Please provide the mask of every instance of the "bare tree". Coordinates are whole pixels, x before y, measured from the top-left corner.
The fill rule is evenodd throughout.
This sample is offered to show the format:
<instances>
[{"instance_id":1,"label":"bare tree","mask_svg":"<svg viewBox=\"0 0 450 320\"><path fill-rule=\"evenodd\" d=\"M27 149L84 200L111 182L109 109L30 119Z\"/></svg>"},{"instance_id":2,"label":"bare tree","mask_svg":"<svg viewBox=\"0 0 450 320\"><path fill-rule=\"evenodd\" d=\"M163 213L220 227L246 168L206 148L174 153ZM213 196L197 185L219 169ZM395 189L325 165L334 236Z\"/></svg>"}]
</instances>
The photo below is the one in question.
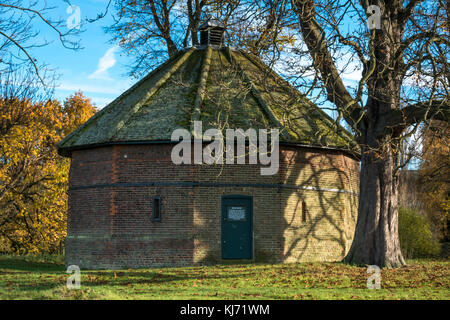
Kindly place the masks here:
<instances>
[{"instance_id":1,"label":"bare tree","mask_svg":"<svg viewBox=\"0 0 450 320\"><path fill-rule=\"evenodd\" d=\"M112 36L111 42L119 44L126 54L134 57L134 63L130 68L130 75L137 77L141 77L170 57L176 55L178 51L186 47L199 45L198 30L201 23L209 18L217 18L227 26L227 42L258 52L267 47L265 38L272 37L272 33L277 34L278 20L276 20L276 10L286 6L285 1L276 1L275 8L265 5L269 0L260 1L248 0L219 0L215 1L197 0L182 1L178 0L155 0L122 1L116 0L113 5L115 22L104 30Z\"/></svg>"},{"instance_id":2,"label":"bare tree","mask_svg":"<svg viewBox=\"0 0 450 320\"><path fill-rule=\"evenodd\" d=\"M145 0L131 1L132 0L122 1L116 0L114 4L115 14L114 12L115 23L105 29L111 34L113 43L118 43L126 53L135 57L135 63L130 69L131 75L138 77L147 72L166 59L175 55L180 49L189 45L190 39L193 46L198 44L197 30L200 23L201 14L208 1L202 0L193 0L183 1L171 0L149 1Z\"/></svg>"},{"instance_id":3,"label":"bare tree","mask_svg":"<svg viewBox=\"0 0 450 320\"><path fill-rule=\"evenodd\" d=\"M312 65L319 77L318 86L324 89L328 100L337 109L338 119L344 119L353 130L361 150L361 169L359 211L354 241L345 261L356 264L373 264L384 267L397 267L405 264L400 249L398 234L398 173L401 142L407 129L429 119L441 119L446 121L450 118L448 96L449 77L447 56L449 43L446 1L429 1L411 0L404 5L405 1L333 1L293 0L292 5L298 18L300 31L311 58ZM362 76L353 92L344 83L338 59L349 59L349 55L342 55L343 51L359 59L358 63L362 68ZM371 29L367 23L379 18L380 24L375 23ZM345 29L350 21L354 23L354 27Z\"/></svg>"},{"instance_id":4,"label":"bare tree","mask_svg":"<svg viewBox=\"0 0 450 320\"><path fill-rule=\"evenodd\" d=\"M50 29L56 36L65 48L76 50L80 48L79 42L73 37L80 32L77 28L68 29L65 25L65 20L51 18L51 11L56 8L47 6L46 2L13 0L0 0L0 73L10 72L22 68L27 69L34 73L35 75L42 84L48 85L47 81L53 78L46 79L47 77L45 65L39 62L34 54L33 49L47 45L48 41L39 37L40 31L38 25L41 25Z\"/></svg>"}]
</instances>

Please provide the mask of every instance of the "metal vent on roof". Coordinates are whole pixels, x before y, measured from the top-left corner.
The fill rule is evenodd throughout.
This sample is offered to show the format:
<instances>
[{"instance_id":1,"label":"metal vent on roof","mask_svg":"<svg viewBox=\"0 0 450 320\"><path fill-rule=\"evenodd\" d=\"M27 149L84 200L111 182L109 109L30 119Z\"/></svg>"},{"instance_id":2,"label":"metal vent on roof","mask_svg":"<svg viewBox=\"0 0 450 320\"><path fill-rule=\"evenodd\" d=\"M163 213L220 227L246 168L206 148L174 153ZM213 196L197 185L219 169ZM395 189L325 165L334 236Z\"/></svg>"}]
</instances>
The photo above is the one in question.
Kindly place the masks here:
<instances>
[{"instance_id":1,"label":"metal vent on roof","mask_svg":"<svg viewBox=\"0 0 450 320\"><path fill-rule=\"evenodd\" d=\"M222 45L223 41L223 37L225 29L224 24L214 19L209 19L203 23L199 26L200 36L200 45L214 45L218 46Z\"/></svg>"}]
</instances>

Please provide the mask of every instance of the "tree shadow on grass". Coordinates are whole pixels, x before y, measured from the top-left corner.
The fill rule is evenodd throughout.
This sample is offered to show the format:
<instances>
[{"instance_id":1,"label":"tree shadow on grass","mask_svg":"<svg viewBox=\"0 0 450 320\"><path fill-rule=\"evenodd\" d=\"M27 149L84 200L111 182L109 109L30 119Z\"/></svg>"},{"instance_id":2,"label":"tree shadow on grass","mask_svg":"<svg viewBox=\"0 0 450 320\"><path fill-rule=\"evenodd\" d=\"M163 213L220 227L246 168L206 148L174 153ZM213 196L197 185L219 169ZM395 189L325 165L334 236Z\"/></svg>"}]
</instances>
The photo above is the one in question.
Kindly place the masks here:
<instances>
[{"instance_id":1,"label":"tree shadow on grass","mask_svg":"<svg viewBox=\"0 0 450 320\"><path fill-rule=\"evenodd\" d=\"M114 270L116 271L81 270L81 289L91 289L102 287L107 290L128 290L136 292L149 293L153 291L158 294L164 291L171 292L175 290L189 290L189 284L185 283L186 286L180 286L181 283L192 281L209 281L213 282L217 280L231 280L235 278L240 278L247 275L246 273L236 272L229 274L219 274L199 275L199 270L191 270L185 271L170 269L161 273L161 269L135 269L133 270ZM29 267L26 271L36 272L42 274L48 273L51 278L46 277L20 278L7 280L8 286L17 291L33 293L39 296L43 294L43 291L55 290L64 298L66 293L65 289L67 280L70 275L55 274L51 271L64 271L64 266L53 265L53 269L45 264L37 264L29 263ZM102 288L99 292L92 291L93 294L103 295ZM20 270L20 265L18 268L10 267L7 269ZM0 276L9 272L0 271ZM22 260L22 264L28 263Z\"/></svg>"},{"instance_id":2,"label":"tree shadow on grass","mask_svg":"<svg viewBox=\"0 0 450 320\"><path fill-rule=\"evenodd\" d=\"M41 272L47 272L64 271L66 270L64 264L59 262L49 262L37 261L32 258L26 258L18 256L17 257L11 256L0 256L0 269L13 270L18 271Z\"/></svg>"},{"instance_id":3,"label":"tree shadow on grass","mask_svg":"<svg viewBox=\"0 0 450 320\"><path fill-rule=\"evenodd\" d=\"M203 267L193 267L186 269L182 268L156 269L141 269L105 270L81 270L81 280L82 288L91 288L105 286L111 288L134 286L148 286L149 291L154 286L167 285L170 290L174 289L179 290L177 283L202 280L206 282L210 281L231 279L242 277L243 273L239 270L234 270L231 272L224 272L230 268L224 266L215 273L207 273ZM35 257L13 256L0 256L0 277L4 279L3 284L0 283L0 291L4 285L16 291L29 292L33 292L39 295L44 291L60 288L65 288L67 279L70 275L65 273L66 269L62 262L52 261L46 261ZM27 274L27 276L17 276L16 273L23 274Z\"/></svg>"}]
</instances>

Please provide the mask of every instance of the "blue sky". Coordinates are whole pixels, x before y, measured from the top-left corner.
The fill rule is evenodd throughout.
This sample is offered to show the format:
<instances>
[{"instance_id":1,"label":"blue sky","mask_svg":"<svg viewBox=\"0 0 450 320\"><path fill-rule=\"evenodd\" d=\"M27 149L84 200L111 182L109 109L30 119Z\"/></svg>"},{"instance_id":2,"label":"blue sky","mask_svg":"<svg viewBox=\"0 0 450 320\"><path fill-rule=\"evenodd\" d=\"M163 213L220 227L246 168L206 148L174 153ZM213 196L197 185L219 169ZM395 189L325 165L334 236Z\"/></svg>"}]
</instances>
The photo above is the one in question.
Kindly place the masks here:
<instances>
[{"instance_id":1,"label":"blue sky","mask_svg":"<svg viewBox=\"0 0 450 320\"><path fill-rule=\"evenodd\" d=\"M81 33L78 38L83 49L76 51L64 48L61 44L56 33L49 28L44 26L40 28L40 37L52 42L45 47L34 49L34 54L40 63L45 63L59 74L55 95L56 99L63 100L79 89L87 96L91 98L98 108L102 108L127 89L137 80L127 75L127 65L132 60L125 55L121 54L121 50L116 46L108 42L110 35L104 32L103 27L110 25L112 21L111 10L106 17L95 22L83 25ZM70 3L79 7L82 21L85 17L92 18L96 17L98 13L105 11L108 0L72 0ZM73 15L66 12L69 5L61 0L53 0L48 2L49 6L53 6L56 8L50 12L52 17L57 18L68 19Z\"/></svg>"},{"instance_id":2,"label":"blue sky","mask_svg":"<svg viewBox=\"0 0 450 320\"><path fill-rule=\"evenodd\" d=\"M128 88L137 80L127 75L128 67L132 62L132 58L123 53L117 45L109 42L111 36L105 33L103 28L112 24L113 20L111 15L112 7L104 18L92 23L84 23L82 27L83 32L77 38L83 48L77 51L70 50L62 46L55 32L43 24L39 26L40 36L53 43L41 48L34 49L34 55L40 63L46 63L60 75L55 92L56 99L63 100L75 91L80 90L87 96L91 98L98 108L102 108ZM82 21L88 18L93 18L106 10L108 0L71 0L70 4L79 7ZM61 0L47 0L48 5L55 8L49 13L52 18L59 18L70 22L74 11L68 11L69 4ZM360 77L360 70L344 76L346 81L353 82Z\"/></svg>"}]
</instances>

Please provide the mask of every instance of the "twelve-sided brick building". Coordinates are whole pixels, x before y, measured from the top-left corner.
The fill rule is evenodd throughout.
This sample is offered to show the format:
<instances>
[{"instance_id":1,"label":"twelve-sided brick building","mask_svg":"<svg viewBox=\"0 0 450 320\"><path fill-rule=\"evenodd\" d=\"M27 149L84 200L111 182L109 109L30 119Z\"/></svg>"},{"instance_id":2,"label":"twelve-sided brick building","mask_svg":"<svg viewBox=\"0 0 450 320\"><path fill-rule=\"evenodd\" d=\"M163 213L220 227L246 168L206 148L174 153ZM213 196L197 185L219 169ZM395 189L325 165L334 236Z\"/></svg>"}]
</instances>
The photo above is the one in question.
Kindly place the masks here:
<instances>
[{"instance_id":1,"label":"twelve-sided brick building","mask_svg":"<svg viewBox=\"0 0 450 320\"><path fill-rule=\"evenodd\" d=\"M184 50L150 73L58 144L59 154L71 158L69 189L68 234L66 241L66 263L78 265L83 268L111 268L171 266L217 263L228 261L285 262L308 261L335 261L344 257L352 241L356 220L358 196L359 162L353 147L351 136L316 106L310 102L256 57L243 51L221 46L223 27L210 21L201 28L201 46ZM201 121L203 128L263 129L276 128L280 129L279 170L275 175L261 175L261 164L174 164L170 156L176 142L171 140L172 132L180 127L191 131L193 121Z\"/></svg>"}]
</instances>

